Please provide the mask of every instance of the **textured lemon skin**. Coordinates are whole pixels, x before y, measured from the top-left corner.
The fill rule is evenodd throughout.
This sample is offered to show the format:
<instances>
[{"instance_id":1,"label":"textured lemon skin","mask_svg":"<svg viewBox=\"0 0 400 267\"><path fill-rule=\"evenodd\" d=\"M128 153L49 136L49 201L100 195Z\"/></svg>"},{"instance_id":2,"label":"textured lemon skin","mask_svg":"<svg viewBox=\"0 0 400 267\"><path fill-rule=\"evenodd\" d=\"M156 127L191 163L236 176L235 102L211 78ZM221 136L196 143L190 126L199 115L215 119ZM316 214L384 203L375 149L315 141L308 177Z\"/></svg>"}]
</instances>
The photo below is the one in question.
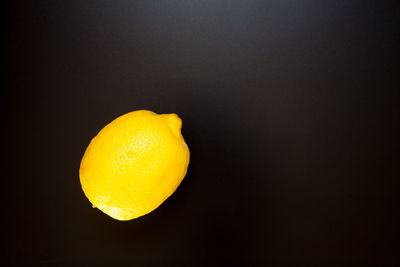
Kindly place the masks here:
<instances>
[{"instance_id":1,"label":"textured lemon skin","mask_svg":"<svg viewBox=\"0 0 400 267\"><path fill-rule=\"evenodd\" d=\"M150 111L141 110L128 113L119 117L103 128L91 141L85 152L81 162L79 173L82 188L86 196L94 206L113 218L120 220L130 220L146 214L154 210L168 198L177 188L185 176L189 162L189 150L181 133L182 120L175 114L163 114L159 115Z\"/></svg>"}]
</instances>

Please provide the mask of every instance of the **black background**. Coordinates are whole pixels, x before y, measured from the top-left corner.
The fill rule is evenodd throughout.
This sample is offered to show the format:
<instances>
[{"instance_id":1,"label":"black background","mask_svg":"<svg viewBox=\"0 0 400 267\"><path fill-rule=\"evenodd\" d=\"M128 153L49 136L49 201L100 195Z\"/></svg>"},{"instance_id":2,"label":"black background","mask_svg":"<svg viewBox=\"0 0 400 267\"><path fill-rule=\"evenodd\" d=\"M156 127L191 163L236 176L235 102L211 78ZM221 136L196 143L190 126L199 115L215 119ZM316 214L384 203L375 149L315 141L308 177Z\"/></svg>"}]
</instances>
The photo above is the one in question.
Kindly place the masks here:
<instances>
[{"instance_id":1,"label":"black background","mask_svg":"<svg viewBox=\"0 0 400 267\"><path fill-rule=\"evenodd\" d=\"M53 266L75 265L90 266L185 266L198 265L339 266L391 265L400 264L399 217L399 41L399 8L391 1L316 1L15 1L5 5L5 88L2 92L3 136L6 158L3 174L3 193L8 197L2 206L6 209L7 262L18 265ZM81 190L78 175L80 160L89 141L104 126L119 115L138 109L148 109L158 113L177 113L183 120L183 134L192 152L188 175L173 196L151 214L128 222L119 222L93 209Z\"/></svg>"}]
</instances>

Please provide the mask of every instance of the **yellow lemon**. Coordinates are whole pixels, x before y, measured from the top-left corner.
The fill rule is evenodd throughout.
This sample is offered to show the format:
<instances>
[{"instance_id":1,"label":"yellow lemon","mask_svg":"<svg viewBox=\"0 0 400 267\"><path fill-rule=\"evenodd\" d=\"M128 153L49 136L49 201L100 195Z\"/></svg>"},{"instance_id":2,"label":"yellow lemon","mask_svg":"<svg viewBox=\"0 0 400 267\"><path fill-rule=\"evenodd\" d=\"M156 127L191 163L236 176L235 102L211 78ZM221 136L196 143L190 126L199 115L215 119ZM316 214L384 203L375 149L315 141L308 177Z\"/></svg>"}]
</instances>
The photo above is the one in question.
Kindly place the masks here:
<instances>
[{"instance_id":1,"label":"yellow lemon","mask_svg":"<svg viewBox=\"0 0 400 267\"><path fill-rule=\"evenodd\" d=\"M154 210L168 198L177 188L185 176L189 162L189 150L181 133L182 120L175 114L158 114L144 110L139 110L128 113L119 117L103 128L92 140L86 150L81 162L79 173L82 189L92 205L113 218L120 220L130 220L146 214Z\"/></svg>"}]
</instances>

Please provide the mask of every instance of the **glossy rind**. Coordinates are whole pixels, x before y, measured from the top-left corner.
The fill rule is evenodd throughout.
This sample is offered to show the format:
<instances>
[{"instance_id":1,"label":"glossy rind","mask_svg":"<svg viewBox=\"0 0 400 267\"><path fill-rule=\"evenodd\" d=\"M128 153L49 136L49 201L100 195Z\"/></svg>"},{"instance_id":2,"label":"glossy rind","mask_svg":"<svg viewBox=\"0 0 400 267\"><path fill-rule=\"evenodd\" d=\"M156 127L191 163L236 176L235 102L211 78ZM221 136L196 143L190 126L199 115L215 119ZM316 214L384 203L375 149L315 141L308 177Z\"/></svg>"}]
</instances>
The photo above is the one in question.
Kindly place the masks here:
<instances>
[{"instance_id":1,"label":"glossy rind","mask_svg":"<svg viewBox=\"0 0 400 267\"><path fill-rule=\"evenodd\" d=\"M130 220L151 212L164 202L177 188L185 176L189 162L189 150L181 133L182 120L175 114L165 114L159 115L150 111L141 110L128 113L119 117L106 126L92 140L86 150L82 159L79 173L82 189L89 200L94 206L113 218L120 220Z\"/></svg>"}]
</instances>

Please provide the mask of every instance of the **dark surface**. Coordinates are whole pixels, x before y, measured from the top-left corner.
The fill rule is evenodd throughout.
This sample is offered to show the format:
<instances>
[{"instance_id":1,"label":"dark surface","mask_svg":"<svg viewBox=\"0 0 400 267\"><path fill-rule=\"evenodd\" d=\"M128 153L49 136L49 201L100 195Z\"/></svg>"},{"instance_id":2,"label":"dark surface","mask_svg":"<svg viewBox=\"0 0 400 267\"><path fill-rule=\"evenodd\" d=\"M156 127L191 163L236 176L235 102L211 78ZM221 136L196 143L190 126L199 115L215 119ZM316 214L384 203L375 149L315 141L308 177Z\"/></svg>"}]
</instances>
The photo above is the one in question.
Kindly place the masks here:
<instances>
[{"instance_id":1,"label":"dark surface","mask_svg":"<svg viewBox=\"0 0 400 267\"><path fill-rule=\"evenodd\" d=\"M5 261L15 265L55 266L143 266L209 266L226 264L284 266L355 266L400 264L399 217L399 44L396 40L400 35L399 10L394 1L139 1L33 1L29 3L19 1L7 4L5 9L6 65L5 88L1 93L5 157L3 192L8 196L4 204L8 213L3 219L8 225L5 231L8 240ZM187 176L174 195L152 214L128 222L119 222L93 209L80 188L78 170L81 158L91 138L104 126L119 115L138 109L147 109L160 113L177 113L183 120L183 134L191 150L191 160Z\"/></svg>"}]
</instances>

